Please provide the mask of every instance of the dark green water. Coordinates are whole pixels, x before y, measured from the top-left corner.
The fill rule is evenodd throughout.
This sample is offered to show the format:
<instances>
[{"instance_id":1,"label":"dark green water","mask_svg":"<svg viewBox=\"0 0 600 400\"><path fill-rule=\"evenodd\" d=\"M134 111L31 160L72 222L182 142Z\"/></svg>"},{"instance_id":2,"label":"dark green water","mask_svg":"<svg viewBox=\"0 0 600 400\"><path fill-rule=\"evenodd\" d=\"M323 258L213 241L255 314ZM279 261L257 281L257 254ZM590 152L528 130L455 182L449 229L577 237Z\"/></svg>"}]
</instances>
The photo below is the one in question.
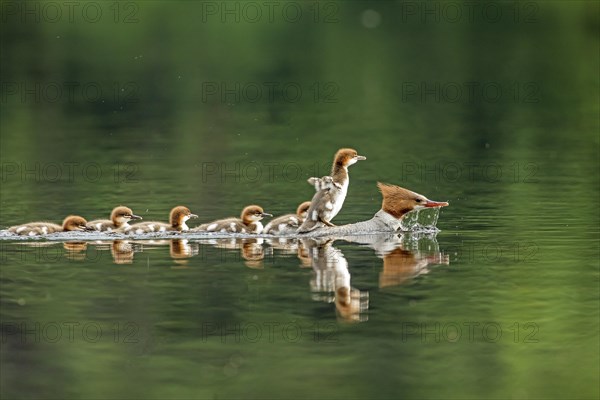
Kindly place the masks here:
<instances>
[{"instance_id":1,"label":"dark green water","mask_svg":"<svg viewBox=\"0 0 600 400\"><path fill-rule=\"evenodd\" d=\"M241 2L82 2L70 19L68 7L55 2L1 2L0 228L33 220L58 221L71 212L91 219L105 217L115 205L126 204L146 219L164 220L171 207L184 203L204 221L237 214L243 206L256 202L275 215L292 212L313 190L304 182L309 176L327 174L333 153L340 147L353 147L369 159L350 168L350 189L342 212L333 221L341 224L370 218L381 206L375 183L380 180L409 188L451 206L441 210L436 238L403 236L382 252L364 245L336 239L332 244L306 245L339 252L328 271L313 267L296 249L273 248L269 243L91 242L85 244L50 242L39 246L4 240L0 242L1 398L599 398L599 22L598 2L489 2L470 18L467 2L430 2L432 15L422 9L424 2L277 2L272 16L261 2L261 18ZM329 273L346 262L352 289L351 313L337 301ZM60 18L46 4L59 5Z\"/></svg>"}]
</instances>

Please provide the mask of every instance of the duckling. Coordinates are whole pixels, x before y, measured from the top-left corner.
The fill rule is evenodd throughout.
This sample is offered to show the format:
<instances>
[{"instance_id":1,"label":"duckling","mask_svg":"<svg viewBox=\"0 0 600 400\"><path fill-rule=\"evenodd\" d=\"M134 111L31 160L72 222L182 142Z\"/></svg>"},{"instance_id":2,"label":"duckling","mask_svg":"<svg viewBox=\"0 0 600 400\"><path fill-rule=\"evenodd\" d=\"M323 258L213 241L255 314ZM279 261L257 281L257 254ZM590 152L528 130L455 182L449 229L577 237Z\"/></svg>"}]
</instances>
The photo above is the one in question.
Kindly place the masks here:
<instances>
[{"instance_id":1,"label":"duckling","mask_svg":"<svg viewBox=\"0 0 600 400\"><path fill-rule=\"evenodd\" d=\"M306 233L324 225L331 226L336 226L330 222L338 213L342 207L346 196L349 184L349 180L348 167L354 164L360 160L366 160L366 157L358 155L355 149L340 149L336 154L333 161L331 177L334 184L330 185L326 184L328 180L322 181L329 188L323 188L316 193L311 201L311 205L308 211L308 215L298 230L298 233Z\"/></svg>"},{"instance_id":2,"label":"duckling","mask_svg":"<svg viewBox=\"0 0 600 400\"><path fill-rule=\"evenodd\" d=\"M64 219L62 226L54 223L46 222L33 222L25 224L9 227L8 230L13 233L24 236L30 236L43 235L57 232L78 231L84 231L89 230L87 227L87 222L83 217L71 215Z\"/></svg>"},{"instance_id":3,"label":"duckling","mask_svg":"<svg viewBox=\"0 0 600 400\"><path fill-rule=\"evenodd\" d=\"M307 217L307 213L311 203L308 200L299 205L296 211L296 214L289 214L278 217L270 221L263 229L263 233L278 234L295 233L297 229Z\"/></svg>"},{"instance_id":4,"label":"duckling","mask_svg":"<svg viewBox=\"0 0 600 400\"><path fill-rule=\"evenodd\" d=\"M123 206L118 206L111 211L110 220L104 219L96 220L88 222L87 227L93 230L100 231L105 231L109 232L120 229L124 229L130 226L128 223L130 220L141 219L143 217L135 215L131 209L127 207Z\"/></svg>"},{"instance_id":5,"label":"duckling","mask_svg":"<svg viewBox=\"0 0 600 400\"><path fill-rule=\"evenodd\" d=\"M179 231L188 231L189 229L185 222L191 218L197 218L198 216L194 214L185 206L177 206L171 210L169 219L170 223L169 224L161 222L152 221L134 224L118 230L122 232L140 234L154 232Z\"/></svg>"},{"instance_id":6,"label":"duckling","mask_svg":"<svg viewBox=\"0 0 600 400\"><path fill-rule=\"evenodd\" d=\"M255 205L251 205L244 208L241 214L241 218L227 218L203 224L191 230L197 232L201 231L210 232L246 233L260 234L263 230L263 226L260 221L266 216L272 216L272 214L266 213L264 211L260 206Z\"/></svg>"}]
</instances>

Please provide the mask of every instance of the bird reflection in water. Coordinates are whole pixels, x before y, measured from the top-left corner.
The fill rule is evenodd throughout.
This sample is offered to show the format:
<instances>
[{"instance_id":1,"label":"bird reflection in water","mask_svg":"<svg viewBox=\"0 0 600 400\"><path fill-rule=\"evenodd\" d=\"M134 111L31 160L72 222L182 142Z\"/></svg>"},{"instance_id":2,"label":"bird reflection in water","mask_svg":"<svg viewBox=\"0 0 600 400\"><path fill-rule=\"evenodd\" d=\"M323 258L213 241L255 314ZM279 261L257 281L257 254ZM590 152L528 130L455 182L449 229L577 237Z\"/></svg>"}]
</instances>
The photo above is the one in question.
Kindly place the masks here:
<instances>
[{"instance_id":1,"label":"bird reflection in water","mask_svg":"<svg viewBox=\"0 0 600 400\"><path fill-rule=\"evenodd\" d=\"M296 238L280 237L281 238L266 239L266 243L270 246L266 249L269 255L273 255L276 249L281 255L296 255L301 262L301 267L308 268L312 267L312 260L302 240Z\"/></svg>"},{"instance_id":2,"label":"bird reflection in water","mask_svg":"<svg viewBox=\"0 0 600 400\"><path fill-rule=\"evenodd\" d=\"M244 264L248 267L254 269L260 269L264 268L264 263L265 253L263 245L265 239L259 238L222 238L218 239L200 240L200 243L220 249L233 250L239 250L241 256L244 260Z\"/></svg>"},{"instance_id":3,"label":"bird reflection in water","mask_svg":"<svg viewBox=\"0 0 600 400\"><path fill-rule=\"evenodd\" d=\"M181 267L187 267L188 259L198 254L199 252L199 243L191 243L185 239L171 239L169 245L170 251L170 255L173 259L176 264Z\"/></svg>"},{"instance_id":4,"label":"bird reflection in water","mask_svg":"<svg viewBox=\"0 0 600 400\"><path fill-rule=\"evenodd\" d=\"M87 250L88 245L87 242L63 242L63 247L65 250L65 258L75 261L84 261L88 257Z\"/></svg>"},{"instance_id":5,"label":"bird reflection in water","mask_svg":"<svg viewBox=\"0 0 600 400\"><path fill-rule=\"evenodd\" d=\"M441 253L435 235L430 233L405 233L401 234L369 235L340 238L346 241L357 243L373 249L378 257L383 259L383 268L379 275L379 289L403 284L420 275L428 273L430 265L449 265L449 256Z\"/></svg>"},{"instance_id":6,"label":"bird reflection in water","mask_svg":"<svg viewBox=\"0 0 600 400\"><path fill-rule=\"evenodd\" d=\"M111 249L111 254L113 258L113 262L116 264L129 264L133 263L134 255L135 252L133 244L127 240L116 240L112 242Z\"/></svg>"},{"instance_id":7,"label":"bird reflection in water","mask_svg":"<svg viewBox=\"0 0 600 400\"><path fill-rule=\"evenodd\" d=\"M368 292L352 288L350 283L351 277L348 268L348 262L341 251L332 246L334 239L303 239L302 243L310 257L314 274L310 282L313 299L328 302L334 302L339 319L350 322L362 322L368 319L366 314L369 304Z\"/></svg>"}]
</instances>

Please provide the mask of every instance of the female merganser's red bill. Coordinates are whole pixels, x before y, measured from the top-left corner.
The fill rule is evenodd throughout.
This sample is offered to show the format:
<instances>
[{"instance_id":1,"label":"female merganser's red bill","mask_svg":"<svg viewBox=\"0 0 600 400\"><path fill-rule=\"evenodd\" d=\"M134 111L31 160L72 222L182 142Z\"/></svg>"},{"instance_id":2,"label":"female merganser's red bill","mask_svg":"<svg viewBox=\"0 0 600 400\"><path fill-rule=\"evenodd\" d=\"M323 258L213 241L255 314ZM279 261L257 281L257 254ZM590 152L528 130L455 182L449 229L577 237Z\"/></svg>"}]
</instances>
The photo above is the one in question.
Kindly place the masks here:
<instances>
[{"instance_id":1,"label":"female merganser's red bill","mask_svg":"<svg viewBox=\"0 0 600 400\"><path fill-rule=\"evenodd\" d=\"M262 233L277 234L288 234L295 233L298 228L303 222L306 219L308 210L311 202L307 201L300 204L297 209L295 214L289 214L278 217L270 221L264 228Z\"/></svg>"},{"instance_id":2,"label":"female merganser's red bill","mask_svg":"<svg viewBox=\"0 0 600 400\"><path fill-rule=\"evenodd\" d=\"M260 206L255 205L251 205L244 208L241 214L241 218L227 218L203 224L193 229L194 232L213 232L236 233L247 233L260 234L263 230L263 226L260 221L266 216L273 216L270 214L265 212Z\"/></svg>"},{"instance_id":3,"label":"female merganser's red bill","mask_svg":"<svg viewBox=\"0 0 600 400\"><path fill-rule=\"evenodd\" d=\"M48 234L57 232L78 231L85 231L90 229L86 227L87 221L82 217L74 215L69 215L64 220L62 226L54 223L46 222L33 222L16 226L13 226L7 229L13 233L24 236L32 236Z\"/></svg>"},{"instance_id":4,"label":"female merganser's red bill","mask_svg":"<svg viewBox=\"0 0 600 400\"><path fill-rule=\"evenodd\" d=\"M143 217L135 215L131 209L127 207L123 206L118 206L113 209L110 216L110 220L105 219L101 219L88 222L87 227L93 230L100 231L105 231L109 232L120 229L124 229L129 226L128 222L131 220L140 219Z\"/></svg>"},{"instance_id":5,"label":"female merganser's red bill","mask_svg":"<svg viewBox=\"0 0 600 400\"><path fill-rule=\"evenodd\" d=\"M189 229L185 222L191 218L197 218L198 216L194 214L186 206L176 206L170 211L169 224L166 223L153 221L140 223L128 226L118 231L129 233L141 234L152 232L180 231L188 231Z\"/></svg>"},{"instance_id":6,"label":"female merganser's red bill","mask_svg":"<svg viewBox=\"0 0 600 400\"><path fill-rule=\"evenodd\" d=\"M307 218L297 231L300 233L308 232L322 225L334 226L330 221L338 214L342 207L346 196L349 184L349 180L348 167L361 160L366 160L366 157L358 155L355 149L340 149L336 154L333 162L331 174L332 182L328 185L327 180L319 182L312 182L317 190L323 183L326 187L320 189L313 197Z\"/></svg>"},{"instance_id":7,"label":"female merganser's red bill","mask_svg":"<svg viewBox=\"0 0 600 400\"><path fill-rule=\"evenodd\" d=\"M447 206L450 204L446 202L439 202L428 200L425 204L424 206L427 207L442 207Z\"/></svg>"}]
</instances>

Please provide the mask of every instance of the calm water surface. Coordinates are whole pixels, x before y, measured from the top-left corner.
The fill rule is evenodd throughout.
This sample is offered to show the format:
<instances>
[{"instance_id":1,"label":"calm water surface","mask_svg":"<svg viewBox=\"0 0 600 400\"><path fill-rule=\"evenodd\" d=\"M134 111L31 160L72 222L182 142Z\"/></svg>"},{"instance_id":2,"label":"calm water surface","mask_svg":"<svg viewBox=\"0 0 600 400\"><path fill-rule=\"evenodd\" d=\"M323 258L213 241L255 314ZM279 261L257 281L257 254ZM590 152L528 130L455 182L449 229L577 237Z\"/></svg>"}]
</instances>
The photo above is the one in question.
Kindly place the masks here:
<instances>
[{"instance_id":1,"label":"calm water surface","mask_svg":"<svg viewBox=\"0 0 600 400\"><path fill-rule=\"evenodd\" d=\"M376 181L395 183L451 205L440 211L437 235L410 234L281 242L265 240L142 240L0 241L1 397L8 398L599 398L599 296L598 9L594 3L538 4L536 23L405 23L394 2L339 3L338 23L201 23L201 2L139 3L139 23L124 25L105 20L95 25L26 23L11 19L3 26L2 82L48 85L57 82L97 83L108 95L102 102L64 96L53 102L3 91L0 139L1 170L0 228L33 220L59 221L72 212L90 219L107 217L114 205L126 204L146 220L165 220L171 207L182 203L200 216L198 223L237 214L247 204L256 203L275 215L292 212L314 192L305 179L326 174L334 152L341 147L352 146L369 159L350 168L351 184L344 208L334 221L339 224L369 219L382 205ZM208 85L266 82L297 83L307 95L296 101L207 96ZM495 101L483 98L448 101L441 86L464 82L494 83L510 94ZM440 98L409 94L423 82L437 90ZM114 83L131 97L112 97Z\"/></svg>"}]
</instances>

